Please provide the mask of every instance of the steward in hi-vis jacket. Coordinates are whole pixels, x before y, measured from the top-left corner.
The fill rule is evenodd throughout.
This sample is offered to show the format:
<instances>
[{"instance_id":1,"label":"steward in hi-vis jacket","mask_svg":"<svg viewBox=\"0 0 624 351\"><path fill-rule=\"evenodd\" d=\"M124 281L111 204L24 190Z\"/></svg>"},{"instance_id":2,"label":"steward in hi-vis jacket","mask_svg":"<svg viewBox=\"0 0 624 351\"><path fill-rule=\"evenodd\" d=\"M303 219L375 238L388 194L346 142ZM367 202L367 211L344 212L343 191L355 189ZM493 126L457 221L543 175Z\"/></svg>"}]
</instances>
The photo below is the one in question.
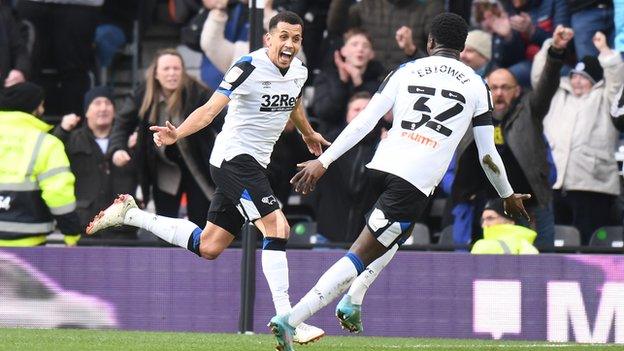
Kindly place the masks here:
<instances>
[{"instance_id":1,"label":"steward in hi-vis jacket","mask_svg":"<svg viewBox=\"0 0 624 351\"><path fill-rule=\"evenodd\" d=\"M79 239L81 230L76 212L76 202L74 192L74 175L70 172L69 162L62 141L47 133L52 127L35 116L43 114L43 90L32 83L21 83L0 91L0 246L38 246L46 243L46 235L55 229L55 221L59 229L65 236L65 244L74 246Z\"/></svg>"}]
</instances>

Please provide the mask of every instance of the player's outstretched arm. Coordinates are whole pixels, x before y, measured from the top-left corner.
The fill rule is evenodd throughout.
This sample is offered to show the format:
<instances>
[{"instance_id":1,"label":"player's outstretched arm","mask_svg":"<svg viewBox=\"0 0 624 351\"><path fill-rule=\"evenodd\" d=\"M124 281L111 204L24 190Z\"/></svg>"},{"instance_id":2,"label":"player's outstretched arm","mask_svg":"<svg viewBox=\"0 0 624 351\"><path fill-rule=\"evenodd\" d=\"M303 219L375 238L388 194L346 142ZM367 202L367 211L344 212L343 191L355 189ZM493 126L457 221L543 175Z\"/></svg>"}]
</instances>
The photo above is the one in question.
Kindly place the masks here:
<instances>
[{"instance_id":1,"label":"player's outstretched arm","mask_svg":"<svg viewBox=\"0 0 624 351\"><path fill-rule=\"evenodd\" d=\"M361 111L358 115L341 133L333 144L317 159L298 164L300 171L290 180L296 192L306 194L314 190L316 183L325 172L331 163L350 149L372 130L379 120L389 111L394 102L381 94L375 94L365 109Z\"/></svg>"},{"instance_id":2,"label":"player's outstretched arm","mask_svg":"<svg viewBox=\"0 0 624 351\"><path fill-rule=\"evenodd\" d=\"M290 119L292 120L296 127L302 135L302 137L307 146L309 151L317 157L322 154L322 146L327 146L332 145L319 133L314 131L307 118L306 117L301 99L300 97L297 101L294 109L290 115Z\"/></svg>"},{"instance_id":3,"label":"player's outstretched arm","mask_svg":"<svg viewBox=\"0 0 624 351\"><path fill-rule=\"evenodd\" d=\"M530 194L515 194L508 180L503 162L494 144L494 127L490 124L488 125L481 125L473 127L475 141L478 151L480 163L488 179L496 190L500 197L504 199L505 211L516 218L523 217L530 221L530 218L523 205L523 200L527 200L531 197Z\"/></svg>"},{"instance_id":4,"label":"player's outstretched arm","mask_svg":"<svg viewBox=\"0 0 624 351\"><path fill-rule=\"evenodd\" d=\"M209 100L190 114L179 127L175 128L168 120L164 126L153 126L149 129L154 132L153 138L156 146L170 145L174 143L178 140L194 133L202 129L211 123L214 119L229 102L230 98L218 92L214 92Z\"/></svg>"}]
</instances>

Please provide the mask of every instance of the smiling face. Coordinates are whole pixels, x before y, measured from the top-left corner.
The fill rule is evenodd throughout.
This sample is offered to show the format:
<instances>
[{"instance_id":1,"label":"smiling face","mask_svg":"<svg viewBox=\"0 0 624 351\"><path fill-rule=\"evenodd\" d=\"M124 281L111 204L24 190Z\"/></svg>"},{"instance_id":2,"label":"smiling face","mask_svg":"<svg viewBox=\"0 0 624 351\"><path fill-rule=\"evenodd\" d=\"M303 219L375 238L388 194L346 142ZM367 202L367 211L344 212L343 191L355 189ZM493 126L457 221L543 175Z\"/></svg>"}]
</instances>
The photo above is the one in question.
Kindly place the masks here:
<instances>
[{"instance_id":1,"label":"smiling face","mask_svg":"<svg viewBox=\"0 0 624 351\"><path fill-rule=\"evenodd\" d=\"M573 93L575 96L579 97L588 93L589 93L593 85L591 81L588 78L581 74L573 73L570 78L570 82L572 87Z\"/></svg>"},{"instance_id":2,"label":"smiling face","mask_svg":"<svg viewBox=\"0 0 624 351\"><path fill-rule=\"evenodd\" d=\"M107 128L111 126L113 122L114 116L114 105L108 98L104 97L98 97L92 101L89 105L85 115L87 120L88 126L91 130L98 129Z\"/></svg>"},{"instance_id":3,"label":"smiling face","mask_svg":"<svg viewBox=\"0 0 624 351\"><path fill-rule=\"evenodd\" d=\"M183 67L182 60L177 55L165 54L158 58L155 76L156 80L159 82L165 93L170 93L178 89L182 81Z\"/></svg>"},{"instance_id":4,"label":"smiling face","mask_svg":"<svg viewBox=\"0 0 624 351\"><path fill-rule=\"evenodd\" d=\"M268 49L268 55L270 60L278 67L286 70L290 65L295 56L300 50L302 42L302 26L298 24L292 24L285 22L278 22L276 26L267 33L265 38Z\"/></svg>"}]
</instances>

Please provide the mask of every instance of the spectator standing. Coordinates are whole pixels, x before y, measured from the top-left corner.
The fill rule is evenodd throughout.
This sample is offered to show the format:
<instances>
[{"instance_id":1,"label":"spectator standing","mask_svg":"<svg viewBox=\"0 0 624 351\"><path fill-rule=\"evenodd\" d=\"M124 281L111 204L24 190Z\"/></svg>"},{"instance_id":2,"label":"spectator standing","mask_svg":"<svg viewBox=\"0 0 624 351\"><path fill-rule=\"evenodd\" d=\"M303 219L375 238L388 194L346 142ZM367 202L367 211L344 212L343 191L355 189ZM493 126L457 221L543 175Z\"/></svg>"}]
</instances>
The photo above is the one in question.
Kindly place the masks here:
<instances>
[{"instance_id":1,"label":"spectator standing","mask_svg":"<svg viewBox=\"0 0 624 351\"><path fill-rule=\"evenodd\" d=\"M26 81L30 68L30 56L26 45L26 41L21 37L19 24L13 14L11 8L7 5L0 3L0 86L8 87L18 83Z\"/></svg>"},{"instance_id":2,"label":"spectator standing","mask_svg":"<svg viewBox=\"0 0 624 351\"><path fill-rule=\"evenodd\" d=\"M74 194L74 176L70 171L68 159L61 141L48 133L53 127L38 119L44 113L43 100L43 90L33 83L25 82L16 84L4 90L0 95L0 223L0 246L38 246L46 243L46 235L55 229L55 220L59 229L65 236L65 243L72 246L76 244L80 237L81 230L76 212L76 202Z\"/></svg>"},{"instance_id":3,"label":"spectator standing","mask_svg":"<svg viewBox=\"0 0 624 351\"><path fill-rule=\"evenodd\" d=\"M174 145L157 148L151 141L150 126L163 124L167 121L179 126L189 114L207 101L213 92L187 74L182 57L174 49L165 49L157 52L146 72L146 81L137 90L129 112L119 116L113 128L108 154L112 154L113 163L118 167L122 167L131 159L127 149L128 137L137 129L136 161L145 204L152 190L157 214L178 218L181 195L186 192L188 202L187 210L189 219L198 225L205 225L213 188L212 181L208 175L209 164L208 162L218 127L206 128Z\"/></svg>"},{"instance_id":4,"label":"spectator standing","mask_svg":"<svg viewBox=\"0 0 624 351\"><path fill-rule=\"evenodd\" d=\"M375 56L370 37L367 32L356 28L346 32L344 36L344 44L342 48L334 53L333 64L327 66L316 78L314 84L314 97L312 106L315 116L323 122L326 130L332 130L343 127L345 114L349 99L357 92L367 92L372 96L380 85L385 70L379 62L373 60Z\"/></svg>"},{"instance_id":5,"label":"spectator standing","mask_svg":"<svg viewBox=\"0 0 624 351\"><path fill-rule=\"evenodd\" d=\"M208 24L212 24L215 20L221 23L225 22L224 33L225 38L229 43L247 42L249 34L248 9L246 0L233 2L229 2L226 0L202 0L205 7L210 10ZM217 65L208 56L204 55L202 59L200 71L202 80L212 91L216 90L223 78L224 73L231 63L232 58L224 64L221 63ZM204 52L210 46L215 44L209 42L204 38L201 39L201 45ZM239 57L234 55L243 53L235 52L232 57ZM202 32L202 38L204 35L205 28Z\"/></svg>"},{"instance_id":6,"label":"spectator standing","mask_svg":"<svg viewBox=\"0 0 624 351\"><path fill-rule=\"evenodd\" d=\"M605 34L608 43L613 44L615 32L614 25L614 4L613 0L568 0L571 27L576 32L574 41L577 57L582 58L586 56L597 56L599 52L592 43L593 34L599 31Z\"/></svg>"},{"instance_id":7,"label":"spectator standing","mask_svg":"<svg viewBox=\"0 0 624 351\"><path fill-rule=\"evenodd\" d=\"M558 175L555 185L555 216L558 223L574 225L581 231L583 245L588 244L593 231L601 226L610 224L611 207L620 191L618 168L614 156L618 134L611 121L609 110L619 88L624 80L624 65L619 54L608 47L606 36L598 31L593 38L593 42L600 54L597 60L594 56L586 56L577 64L568 77L561 78L559 88L553 98L549 111L544 120L544 131L552 149ZM547 42L536 58L533 71L533 78L538 77L542 70L545 55L551 43Z\"/></svg>"},{"instance_id":8,"label":"spectator standing","mask_svg":"<svg viewBox=\"0 0 624 351\"><path fill-rule=\"evenodd\" d=\"M552 190L548 179L549 171L546 146L544 141L542 121L548 111L552 97L557 90L559 74L566 45L572 37L572 31L560 26L554 35L555 45L547 52L546 65L533 91L524 92L508 69L498 69L489 74L487 79L492 95L494 110L493 114L495 127L494 138L498 150L509 172L510 183L518 191L533 194L527 202L527 210L536 223L538 238L537 243L541 246L552 246L554 238L554 221L551 208L552 198ZM495 195L483 173L471 167L477 159L476 147L472 139L472 135L467 134L459 145L456 154L457 162L456 173L451 192L454 208L455 222L472 223L472 215L463 211L467 207L458 205L473 204L478 214L485 200ZM453 225L455 239L464 238L456 244L467 244L470 240L470 225ZM518 222L528 226L528 222ZM484 194L483 189L488 189Z\"/></svg>"},{"instance_id":9,"label":"spectator standing","mask_svg":"<svg viewBox=\"0 0 624 351\"><path fill-rule=\"evenodd\" d=\"M64 114L80 112L82 108L82 98L90 87L91 81L88 72L93 68L94 56L93 44L99 9L105 0L22 0L17 3L17 10L21 17L32 22L35 28L35 41L32 55L33 61L33 81L42 82L41 69L51 67L58 69L59 76L57 96L48 91L48 100L52 99L57 113Z\"/></svg>"},{"instance_id":10,"label":"spectator standing","mask_svg":"<svg viewBox=\"0 0 624 351\"><path fill-rule=\"evenodd\" d=\"M108 206L116 198L117 194L127 193L131 194L135 192L137 184L134 162L130 162L122 167L115 166L107 154L110 142L110 136L115 116L112 90L107 87L95 87L87 92L84 98L84 116L86 120L81 127L76 128L77 123L80 118L74 114L64 116L62 122L54 129L54 135L63 141L69 158L72 172L76 177L76 186L75 193L77 201L77 210L80 220L80 227L84 229L102 207ZM130 238L128 231L117 228L110 228L104 237L109 238ZM97 233L98 237L103 233Z\"/></svg>"}]
</instances>

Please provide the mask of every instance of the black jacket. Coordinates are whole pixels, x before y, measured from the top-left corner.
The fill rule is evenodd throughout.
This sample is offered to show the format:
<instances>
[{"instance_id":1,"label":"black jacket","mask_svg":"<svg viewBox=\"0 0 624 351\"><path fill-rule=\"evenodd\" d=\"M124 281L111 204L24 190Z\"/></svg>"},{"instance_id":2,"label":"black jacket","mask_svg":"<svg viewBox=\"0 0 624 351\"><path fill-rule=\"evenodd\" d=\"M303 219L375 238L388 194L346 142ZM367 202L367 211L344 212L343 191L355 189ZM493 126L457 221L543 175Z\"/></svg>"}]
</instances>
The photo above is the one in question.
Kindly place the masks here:
<instances>
[{"instance_id":1,"label":"black jacket","mask_svg":"<svg viewBox=\"0 0 624 351\"><path fill-rule=\"evenodd\" d=\"M12 69L16 69L20 71L27 77L30 72L30 59L25 40L21 37L19 25L12 13L11 8L5 5L0 5L0 83L3 84L8 74Z\"/></svg>"},{"instance_id":2,"label":"black jacket","mask_svg":"<svg viewBox=\"0 0 624 351\"><path fill-rule=\"evenodd\" d=\"M122 167L117 167L112 163L111 159L104 154L97 143L93 134L85 122L82 126L70 132L65 131L58 125L52 133L63 141L69 159L72 172L76 178L75 192L77 204L77 212L79 216L81 228L85 229L89 222L98 212L111 204L118 194L134 194L137 186L137 179L136 168L133 161Z\"/></svg>"},{"instance_id":3,"label":"black jacket","mask_svg":"<svg viewBox=\"0 0 624 351\"><path fill-rule=\"evenodd\" d=\"M315 78L314 87L314 96L312 106L314 115L324 123L328 130L334 129L340 127L344 122L348 101L353 94L362 91L366 91L373 95L377 90L383 78L384 70L383 66L377 61L370 61L362 77L363 83L355 88L351 81L347 83L343 83L340 79L337 68L333 62Z\"/></svg>"},{"instance_id":4,"label":"black jacket","mask_svg":"<svg viewBox=\"0 0 624 351\"><path fill-rule=\"evenodd\" d=\"M370 189L366 166L372 158L379 142L382 124L378 124L367 136L333 163L324 176L319 181L313 199L318 232L332 241L337 242L353 242L358 236L365 223L365 215L372 207L378 194L374 194ZM344 128L339 128L327 134L328 140L334 140Z\"/></svg>"},{"instance_id":5,"label":"black jacket","mask_svg":"<svg viewBox=\"0 0 624 351\"><path fill-rule=\"evenodd\" d=\"M149 200L150 186L156 183L157 172L156 165L158 158L157 149L153 141L152 133L148 128L153 125L146 119L142 119L137 115L145 93L145 86L141 85L137 90L131 102L129 111L119 116L113 128L109 149L109 156L119 149L127 149L127 141L130 134L137 130L138 134L135 161L137 163L139 178L145 202ZM200 169L200 174L193 174L194 177L204 177L207 182L212 184L209 172L209 160L216 135L223 121L222 114L217 116L211 125L188 137L191 155ZM193 111L208 101L213 92L208 88L193 80L189 88L183 92L183 101L182 115L185 119ZM178 148L175 144L167 148ZM149 109L145 116L151 115Z\"/></svg>"}]
</instances>

